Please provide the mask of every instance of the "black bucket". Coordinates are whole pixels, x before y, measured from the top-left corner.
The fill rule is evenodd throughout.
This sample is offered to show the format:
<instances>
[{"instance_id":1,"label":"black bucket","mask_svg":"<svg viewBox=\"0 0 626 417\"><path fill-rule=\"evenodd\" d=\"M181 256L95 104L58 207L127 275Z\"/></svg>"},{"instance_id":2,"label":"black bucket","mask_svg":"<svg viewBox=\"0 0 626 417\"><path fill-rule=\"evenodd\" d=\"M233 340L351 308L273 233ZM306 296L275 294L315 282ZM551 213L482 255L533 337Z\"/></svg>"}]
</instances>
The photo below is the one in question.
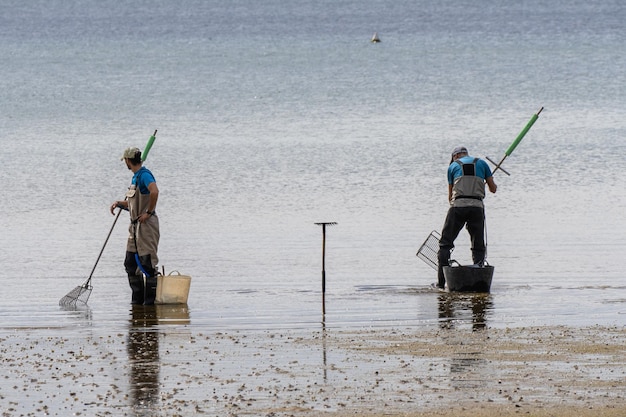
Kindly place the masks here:
<instances>
[{"instance_id":1,"label":"black bucket","mask_svg":"<svg viewBox=\"0 0 626 417\"><path fill-rule=\"evenodd\" d=\"M449 291L460 292L490 292L490 288L492 281L494 270L494 266L487 266L479 267L471 265L473 266L444 266L443 269L444 275Z\"/></svg>"}]
</instances>

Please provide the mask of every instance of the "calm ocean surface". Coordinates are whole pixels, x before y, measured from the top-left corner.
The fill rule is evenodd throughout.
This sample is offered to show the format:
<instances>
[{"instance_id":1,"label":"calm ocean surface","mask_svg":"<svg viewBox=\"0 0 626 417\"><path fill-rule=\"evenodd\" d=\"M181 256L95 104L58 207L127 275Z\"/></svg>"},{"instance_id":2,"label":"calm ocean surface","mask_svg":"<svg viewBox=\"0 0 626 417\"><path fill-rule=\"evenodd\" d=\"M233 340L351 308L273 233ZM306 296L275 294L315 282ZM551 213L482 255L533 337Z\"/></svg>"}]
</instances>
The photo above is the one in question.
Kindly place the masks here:
<instances>
[{"instance_id":1,"label":"calm ocean surface","mask_svg":"<svg viewBox=\"0 0 626 417\"><path fill-rule=\"evenodd\" d=\"M122 264L128 219L121 216L93 276L94 289L87 310L67 311L57 305L59 298L87 279L114 219L107 210L111 201L122 198L131 177L119 157L126 146L143 147L151 133L158 128L157 140L145 165L155 173L161 192L158 208L161 224L160 260L167 270L192 275L187 325L205 329L317 328L321 319L321 229L315 222L338 222L326 232L326 325L338 328L431 325L450 314L461 323L472 323L479 303L481 320L494 327L544 325L623 325L626 321L626 215L626 197L621 179L626 132L626 5L621 0L605 1L340 1L33 1L12 0L0 4L0 121L2 212L0 219L0 333L35 327L42 331L127 328L131 296ZM451 148L462 143L476 156L499 159L533 114L544 105L545 111L504 166L512 175L496 174L499 192L487 198L488 260L496 269L491 295L478 297L435 294L428 289L436 274L414 254L432 229L440 230L448 207L445 174ZM468 239L463 231L453 256L462 262L469 259ZM382 43L368 42L377 31Z\"/></svg>"}]
</instances>

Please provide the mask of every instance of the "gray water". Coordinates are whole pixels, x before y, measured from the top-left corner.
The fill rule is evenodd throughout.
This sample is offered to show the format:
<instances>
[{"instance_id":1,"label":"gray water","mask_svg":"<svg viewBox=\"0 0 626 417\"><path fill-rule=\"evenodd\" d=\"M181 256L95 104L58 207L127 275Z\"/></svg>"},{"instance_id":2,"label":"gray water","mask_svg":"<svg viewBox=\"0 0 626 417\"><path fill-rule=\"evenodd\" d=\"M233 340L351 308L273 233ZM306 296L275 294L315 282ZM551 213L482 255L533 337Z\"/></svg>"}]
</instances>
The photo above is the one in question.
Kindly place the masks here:
<instances>
[{"instance_id":1,"label":"gray water","mask_svg":"<svg viewBox=\"0 0 626 417\"><path fill-rule=\"evenodd\" d=\"M88 278L114 220L107 209L112 200L121 199L131 176L118 158L126 146L142 147L156 128L158 137L145 165L154 172L161 191L158 211L161 223L160 259L167 272L175 270L193 277L188 309L181 325L209 329L317 329L321 319L321 229L315 222L338 222L326 231L326 325L337 328L435 325L442 319L441 296L428 288L436 273L414 255L431 230L440 230L447 208L446 169L451 148L463 143L473 155L499 159L533 114L545 106L537 123L503 166L513 175L496 174L499 192L487 198L488 260L496 269L490 296L451 296L445 313L468 325L477 314L469 305L479 303L481 320L493 328L540 325L624 325L626 314L624 266L625 197L621 180L626 128L626 33L623 29L626 7L621 1L349 1L159 1L4 1L0 7L0 122L2 205L0 220L1 331L81 332L85 328L107 332L128 327L130 293L122 266L128 218L121 216L92 277L94 289L88 307L76 311L59 308L57 300ZM457 240L456 260L470 260L466 233ZM383 42L368 42L375 31Z\"/></svg>"}]
</instances>

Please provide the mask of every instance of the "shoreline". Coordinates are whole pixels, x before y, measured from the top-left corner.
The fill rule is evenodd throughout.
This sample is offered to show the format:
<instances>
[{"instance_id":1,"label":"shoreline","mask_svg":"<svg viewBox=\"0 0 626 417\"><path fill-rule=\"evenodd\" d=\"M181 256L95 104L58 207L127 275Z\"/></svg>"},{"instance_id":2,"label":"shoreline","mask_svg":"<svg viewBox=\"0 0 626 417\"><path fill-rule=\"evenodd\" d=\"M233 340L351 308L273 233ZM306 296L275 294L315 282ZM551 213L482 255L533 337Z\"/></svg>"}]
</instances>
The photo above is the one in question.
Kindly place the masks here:
<instances>
[{"instance_id":1,"label":"shoreline","mask_svg":"<svg viewBox=\"0 0 626 417\"><path fill-rule=\"evenodd\" d=\"M57 330L24 329L19 332L0 332L4 377L0 382L0 402L6 411L4 416L33 415L44 410L50 415L65 415L69 412L103 416L113 409L126 413L151 412L182 416L201 414L238 416L251 415L308 417L385 416L412 417L450 416L511 416L515 415L552 416L621 416L626 414L624 395L626 391L626 330L617 326L595 326L578 328L557 326L481 330L440 328L381 328L358 330L201 331L191 326L157 326L136 321L126 332L107 333L106 329L75 334Z\"/></svg>"},{"instance_id":2,"label":"shoreline","mask_svg":"<svg viewBox=\"0 0 626 417\"><path fill-rule=\"evenodd\" d=\"M536 416L626 416L626 407L623 394L626 390L626 332L625 328L601 326L578 328L559 326L504 329L488 329L477 331L440 330L434 333L386 332L382 338L380 333L344 348L386 357L385 364L396 358L396 366L375 371L377 386L386 381L392 381L389 391L395 391L396 399L385 402L383 411L369 407L359 410L358 415L371 416L427 417L434 416L510 416L524 414ZM324 415L342 417L355 414L338 412Z\"/></svg>"}]
</instances>

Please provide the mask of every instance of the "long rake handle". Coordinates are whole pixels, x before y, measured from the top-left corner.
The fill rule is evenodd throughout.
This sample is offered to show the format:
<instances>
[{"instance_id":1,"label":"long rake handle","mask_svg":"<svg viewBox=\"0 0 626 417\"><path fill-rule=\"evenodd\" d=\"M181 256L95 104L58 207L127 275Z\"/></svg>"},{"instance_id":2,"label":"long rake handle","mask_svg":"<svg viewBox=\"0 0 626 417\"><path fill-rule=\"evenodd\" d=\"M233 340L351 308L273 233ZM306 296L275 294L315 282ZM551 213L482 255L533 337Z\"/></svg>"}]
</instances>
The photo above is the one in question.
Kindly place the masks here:
<instances>
[{"instance_id":1,"label":"long rake handle","mask_svg":"<svg viewBox=\"0 0 626 417\"><path fill-rule=\"evenodd\" d=\"M492 174L496 172L499 169L506 173L501 167L501 166L504 161L515 149L536 121L544 108L543 105L537 113L533 115L527 124L514 141L505 152L505 154L501 160L496 166L492 172Z\"/></svg>"},{"instance_id":2,"label":"long rake handle","mask_svg":"<svg viewBox=\"0 0 626 417\"><path fill-rule=\"evenodd\" d=\"M86 285L90 282L94 273L98 263L102 255L110 237L113 231L119 217L122 211L120 207L116 216L107 236L99 254L91 272L88 279L85 284Z\"/></svg>"}]
</instances>

